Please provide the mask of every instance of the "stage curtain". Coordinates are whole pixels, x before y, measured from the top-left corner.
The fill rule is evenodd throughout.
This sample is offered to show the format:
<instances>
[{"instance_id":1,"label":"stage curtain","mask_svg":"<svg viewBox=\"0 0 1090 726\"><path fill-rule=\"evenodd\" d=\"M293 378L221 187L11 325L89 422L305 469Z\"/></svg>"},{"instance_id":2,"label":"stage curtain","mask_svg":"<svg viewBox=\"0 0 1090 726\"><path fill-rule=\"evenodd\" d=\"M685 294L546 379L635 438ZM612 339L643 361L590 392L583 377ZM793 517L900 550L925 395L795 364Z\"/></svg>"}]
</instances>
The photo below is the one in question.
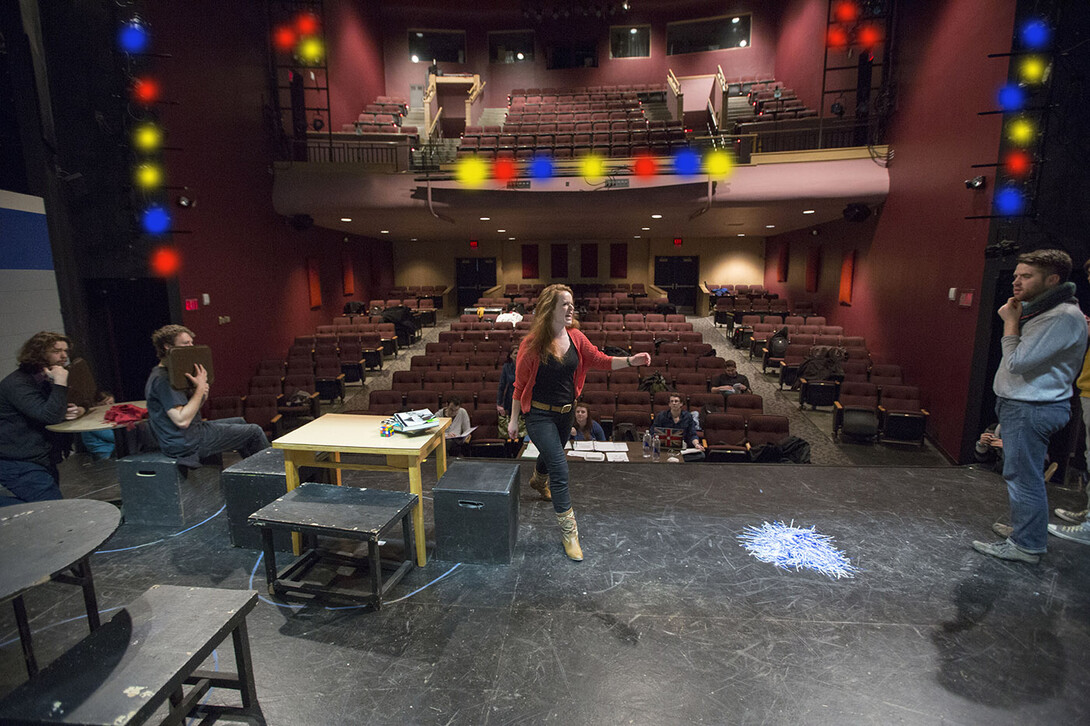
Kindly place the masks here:
<instances>
[{"instance_id":1,"label":"stage curtain","mask_svg":"<svg viewBox=\"0 0 1090 726\"><path fill-rule=\"evenodd\" d=\"M321 307L322 303L321 284L319 264L318 259L313 257L308 257L306 260L308 276L308 280L309 300L311 309L316 309Z\"/></svg>"}]
</instances>

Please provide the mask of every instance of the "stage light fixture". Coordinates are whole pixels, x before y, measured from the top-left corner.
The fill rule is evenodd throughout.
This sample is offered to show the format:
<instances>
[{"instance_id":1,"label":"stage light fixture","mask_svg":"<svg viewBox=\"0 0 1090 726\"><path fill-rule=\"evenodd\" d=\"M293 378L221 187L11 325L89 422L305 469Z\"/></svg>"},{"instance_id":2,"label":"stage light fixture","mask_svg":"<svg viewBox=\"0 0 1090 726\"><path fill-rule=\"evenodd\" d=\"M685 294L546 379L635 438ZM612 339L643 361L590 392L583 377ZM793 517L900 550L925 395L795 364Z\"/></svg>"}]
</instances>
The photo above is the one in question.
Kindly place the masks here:
<instances>
[{"instance_id":1,"label":"stage light fixture","mask_svg":"<svg viewBox=\"0 0 1090 726\"><path fill-rule=\"evenodd\" d=\"M158 205L153 205L144 211L142 215L142 225L144 230L149 234L157 236L164 234L170 229L171 218L168 212L162 207Z\"/></svg>"},{"instance_id":2,"label":"stage light fixture","mask_svg":"<svg viewBox=\"0 0 1090 726\"><path fill-rule=\"evenodd\" d=\"M277 51L284 53L288 53L292 51L296 44L298 39L296 33L291 27L285 26L281 26L274 29L272 38L273 44Z\"/></svg>"},{"instance_id":3,"label":"stage light fixture","mask_svg":"<svg viewBox=\"0 0 1090 726\"><path fill-rule=\"evenodd\" d=\"M162 169L157 164L149 163L145 163L137 166L134 171L134 180L137 186L146 191L157 189L162 185L163 179Z\"/></svg>"},{"instance_id":4,"label":"stage light fixture","mask_svg":"<svg viewBox=\"0 0 1090 726\"><path fill-rule=\"evenodd\" d=\"M964 183L966 188L972 190L983 190L986 186L986 177L979 175L964 181Z\"/></svg>"},{"instance_id":5,"label":"stage light fixture","mask_svg":"<svg viewBox=\"0 0 1090 726\"><path fill-rule=\"evenodd\" d=\"M158 150L162 143L163 137L162 129L152 122L146 122L139 125L134 129L132 138L134 146L141 151L150 153Z\"/></svg>"},{"instance_id":6,"label":"stage light fixture","mask_svg":"<svg viewBox=\"0 0 1090 726\"><path fill-rule=\"evenodd\" d=\"M123 23L119 29L118 36L118 44L122 51L129 54L137 54L145 52L149 43L149 34L147 26L139 16L134 16L133 18Z\"/></svg>"},{"instance_id":7,"label":"stage light fixture","mask_svg":"<svg viewBox=\"0 0 1090 726\"><path fill-rule=\"evenodd\" d=\"M673 162L674 172L681 176L687 177L697 175L700 171L700 157L695 151L688 149L681 149L673 156Z\"/></svg>"},{"instance_id":8,"label":"stage light fixture","mask_svg":"<svg viewBox=\"0 0 1090 726\"><path fill-rule=\"evenodd\" d=\"M843 23L853 23L859 17L860 9L857 3L851 0L841 0L834 5L833 14L837 21Z\"/></svg>"},{"instance_id":9,"label":"stage light fixture","mask_svg":"<svg viewBox=\"0 0 1090 726\"><path fill-rule=\"evenodd\" d=\"M1014 187L1005 187L997 192L994 199L994 205L996 210L1000 215L1007 216L1011 216L1021 214L1025 208L1025 198L1021 191Z\"/></svg>"},{"instance_id":10,"label":"stage light fixture","mask_svg":"<svg viewBox=\"0 0 1090 726\"><path fill-rule=\"evenodd\" d=\"M860 45L867 50L871 50L882 41L882 34L880 29L874 25L863 25L858 32L858 40Z\"/></svg>"},{"instance_id":11,"label":"stage light fixture","mask_svg":"<svg viewBox=\"0 0 1090 726\"><path fill-rule=\"evenodd\" d=\"M1035 135L1035 126L1028 118L1019 118L1012 121L1007 128L1007 136L1010 141L1016 144L1024 146L1032 142Z\"/></svg>"},{"instance_id":12,"label":"stage light fixture","mask_svg":"<svg viewBox=\"0 0 1090 726\"><path fill-rule=\"evenodd\" d=\"M1028 174L1032 167L1032 160L1030 154L1024 151L1018 150L1007 152L1003 162L1003 168L1006 173L1013 177L1022 177Z\"/></svg>"},{"instance_id":13,"label":"stage light fixture","mask_svg":"<svg viewBox=\"0 0 1090 726\"><path fill-rule=\"evenodd\" d=\"M1025 89L1015 84L1009 84L1002 87L998 93L998 104L1001 110L1005 112L1012 112L1021 110L1025 107L1027 99L1027 94Z\"/></svg>"},{"instance_id":14,"label":"stage light fixture","mask_svg":"<svg viewBox=\"0 0 1090 726\"><path fill-rule=\"evenodd\" d=\"M169 247L160 247L153 250L149 259L149 265L152 271L159 276L168 277L174 276L179 272L181 265L181 259L180 255L176 249Z\"/></svg>"},{"instance_id":15,"label":"stage light fixture","mask_svg":"<svg viewBox=\"0 0 1090 726\"><path fill-rule=\"evenodd\" d=\"M485 163L480 159L476 157L467 157L458 162L455 169L456 177L461 184L473 188L480 186L487 177L487 169Z\"/></svg>"},{"instance_id":16,"label":"stage light fixture","mask_svg":"<svg viewBox=\"0 0 1090 726\"><path fill-rule=\"evenodd\" d=\"M308 64L320 64L324 56L324 46L320 38L314 37L307 37L302 40L298 47L298 55L299 59Z\"/></svg>"},{"instance_id":17,"label":"stage light fixture","mask_svg":"<svg viewBox=\"0 0 1090 726\"><path fill-rule=\"evenodd\" d=\"M733 170L733 161L730 155L725 151L721 149L710 151L706 156L704 162L704 168L706 173L711 177L718 180L724 179L730 176Z\"/></svg>"},{"instance_id":18,"label":"stage light fixture","mask_svg":"<svg viewBox=\"0 0 1090 726\"><path fill-rule=\"evenodd\" d=\"M296 17L295 26L299 34L303 36L312 35L316 34L319 30L320 26L319 18L314 13L308 12L303 12Z\"/></svg>"},{"instance_id":19,"label":"stage light fixture","mask_svg":"<svg viewBox=\"0 0 1090 726\"><path fill-rule=\"evenodd\" d=\"M493 177L499 182L506 184L516 177L516 168L513 160L507 159L497 159L493 166Z\"/></svg>"},{"instance_id":20,"label":"stage light fixture","mask_svg":"<svg viewBox=\"0 0 1090 726\"><path fill-rule=\"evenodd\" d=\"M839 100L834 101L830 108L830 112L834 115L838 117L843 117L845 112L845 107L843 103Z\"/></svg>"},{"instance_id":21,"label":"stage light fixture","mask_svg":"<svg viewBox=\"0 0 1090 726\"><path fill-rule=\"evenodd\" d=\"M159 82L153 78L145 77L138 77L133 81L132 94L133 98L139 103L146 106L156 103L159 99L161 90Z\"/></svg>"},{"instance_id":22,"label":"stage light fixture","mask_svg":"<svg viewBox=\"0 0 1090 726\"><path fill-rule=\"evenodd\" d=\"M604 162L602 158L595 154L590 154L583 157L580 162L580 172L584 179L589 180L595 180L604 177Z\"/></svg>"},{"instance_id":23,"label":"stage light fixture","mask_svg":"<svg viewBox=\"0 0 1090 726\"><path fill-rule=\"evenodd\" d=\"M1047 72L1048 65L1044 59L1038 56L1028 56L1023 58L1018 67L1020 81L1027 84L1035 85L1044 82Z\"/></svg>"},{"instance_id":24,"label":"stage light fixture","mask_svg":"<svg viewBox=\"0 0 1090 726\"><path fill-rule=\"evenodd\" d=\"M531 178L538 180L542 180L552 178L554 171L553 162L549 157L543 156L537 156L530 162L529 170Z\"/></svg>"},{"instance_id":25,"label":"stage light fixture","mask_svg":"<svg viewBox=\"0 0 1090 726\"><path fill-rule=\"evenodd\" d=\"M1025 47L1031 50L1039 50L1045 48L1049 43L1051 36L1051 28L1043 19L1035 18L1024 23L1020 31L1020 37L1022 42Z\"/></svg>"},{"instance_id":26,"label":"stage light fixture","mask_svg":"<svg viewBox=\"0 0 1090 726\"><path fill-rule=\"evenodd\" d=\"M827 34L827 47L835 49L842 49L847 48L849 41L849 37L847 32L844 28L837 26L830 28Z\"/></svg>"},{"instance_id":27,"label":"stage light fixture","mask_svg":"<svg viewBox=\"0 0 1090 726\"><path fill-rule=\"evenodd\" d=\"M657 163L654 157L647 155L641 155L636 159L634 167L634 172L637 177L644 178L654 176L657 172Z\"/></svg>"}]
</instances>

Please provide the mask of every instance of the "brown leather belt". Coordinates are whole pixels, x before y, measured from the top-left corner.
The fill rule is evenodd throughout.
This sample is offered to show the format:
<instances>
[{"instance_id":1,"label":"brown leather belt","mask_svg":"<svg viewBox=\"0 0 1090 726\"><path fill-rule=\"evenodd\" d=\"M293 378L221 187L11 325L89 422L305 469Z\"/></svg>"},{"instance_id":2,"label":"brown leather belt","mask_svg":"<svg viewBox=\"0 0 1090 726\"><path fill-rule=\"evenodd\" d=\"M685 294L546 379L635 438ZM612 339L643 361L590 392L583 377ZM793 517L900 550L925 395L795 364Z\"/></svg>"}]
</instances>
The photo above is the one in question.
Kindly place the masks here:
<instances>
[{"instance_id":1,"label":"brown leather belt","mask_svg":"<svg viewBox=\"0 0 1090 726\"><path fill-rule=\"evenodd\" d=\"M541 410L560 413L567 413L572 410L573 404L567 404L563 406L555 406L536 401L531 401L531 407Z\"/></svg>"}]
</instances>

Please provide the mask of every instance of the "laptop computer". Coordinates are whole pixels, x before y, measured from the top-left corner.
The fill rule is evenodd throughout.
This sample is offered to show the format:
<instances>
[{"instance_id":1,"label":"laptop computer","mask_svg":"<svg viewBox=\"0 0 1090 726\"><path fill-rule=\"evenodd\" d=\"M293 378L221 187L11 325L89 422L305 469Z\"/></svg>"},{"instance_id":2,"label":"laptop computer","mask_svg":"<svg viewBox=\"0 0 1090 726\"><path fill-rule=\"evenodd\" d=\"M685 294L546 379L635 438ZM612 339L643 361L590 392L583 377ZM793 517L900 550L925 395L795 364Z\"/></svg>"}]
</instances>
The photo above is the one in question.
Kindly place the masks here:
<instances>
[{"instance_id":1,"label":"laptop computer","mask_svg":"<svg viewBox=\"0 0 1090 726\"><path fill-rule=\"evenodd\" d=\"M167 366L170 384L175 390L184 390L192 386L185 375L186 373L193 374L196 364L202 365L207 372L209 385L214 382L214 373L211 350L208 346L195 345L186 347L174 347L169 350L167 356Z\"/></svg>"},{"instance_id":2,"label":"laptop computer","mask_svg":"<svg viewBox=\"0 0 1090 726\"><path fill-rule=\"evenodd\" d=\"M662 448L667 449L680 449L685 448L684 435L685 430L681 428L664 428L659 427L655 430L659 437Z\"/></svg>"}]
</instances>

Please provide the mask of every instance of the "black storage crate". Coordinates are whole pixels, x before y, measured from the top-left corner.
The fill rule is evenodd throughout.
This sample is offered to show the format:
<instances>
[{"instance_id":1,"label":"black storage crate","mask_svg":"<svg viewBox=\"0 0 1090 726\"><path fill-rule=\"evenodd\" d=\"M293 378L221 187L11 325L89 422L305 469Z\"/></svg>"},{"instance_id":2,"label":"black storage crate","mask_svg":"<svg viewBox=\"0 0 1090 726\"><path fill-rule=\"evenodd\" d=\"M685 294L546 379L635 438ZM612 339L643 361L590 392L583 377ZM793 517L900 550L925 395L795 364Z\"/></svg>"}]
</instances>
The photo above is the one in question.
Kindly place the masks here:
<instances>
[{"instance_id":1,"label":"black storage crate","mask_svg":"<svg viewBox=\"0 0 1090 726\"><path fill-rule=\"evenodd\" d=\"M221 476L221 484L226 507L230 539L233 546L258 550L262 548L261 532L248 524L248 516L287 493L283 450L270 447L240 461L224 470ZM328 470L314 467L300 467L300 481L329 482ZM290 531L283 530L275 532L274 545L278 551L291 551L292 547Z\"/></svg>"},{"instance_id":2,"label":"black storage crate","mask_svg":"<svg viewBox=\"0 0 1090 726\"><path fill-rule=\"evenodd\" d=\"M519 510L519 468L516 464L473 461L453 461L433 490L436 546L436 559L479 564L506 564L511 562L517 541Z\"/></svg>"},{"instance_id":3,"label":"black storage crate","mask_svg":"<svg viewBox=\"0 0 1090 726\"><path fill-rule=\"evenodd\" d=\"M181 490L184 480L176 461L159 452L149 452L126 457L118 462L118 472L125 522L133 524L156 526L180 526L186 523Z\"/></svg>"}]
</instances>

